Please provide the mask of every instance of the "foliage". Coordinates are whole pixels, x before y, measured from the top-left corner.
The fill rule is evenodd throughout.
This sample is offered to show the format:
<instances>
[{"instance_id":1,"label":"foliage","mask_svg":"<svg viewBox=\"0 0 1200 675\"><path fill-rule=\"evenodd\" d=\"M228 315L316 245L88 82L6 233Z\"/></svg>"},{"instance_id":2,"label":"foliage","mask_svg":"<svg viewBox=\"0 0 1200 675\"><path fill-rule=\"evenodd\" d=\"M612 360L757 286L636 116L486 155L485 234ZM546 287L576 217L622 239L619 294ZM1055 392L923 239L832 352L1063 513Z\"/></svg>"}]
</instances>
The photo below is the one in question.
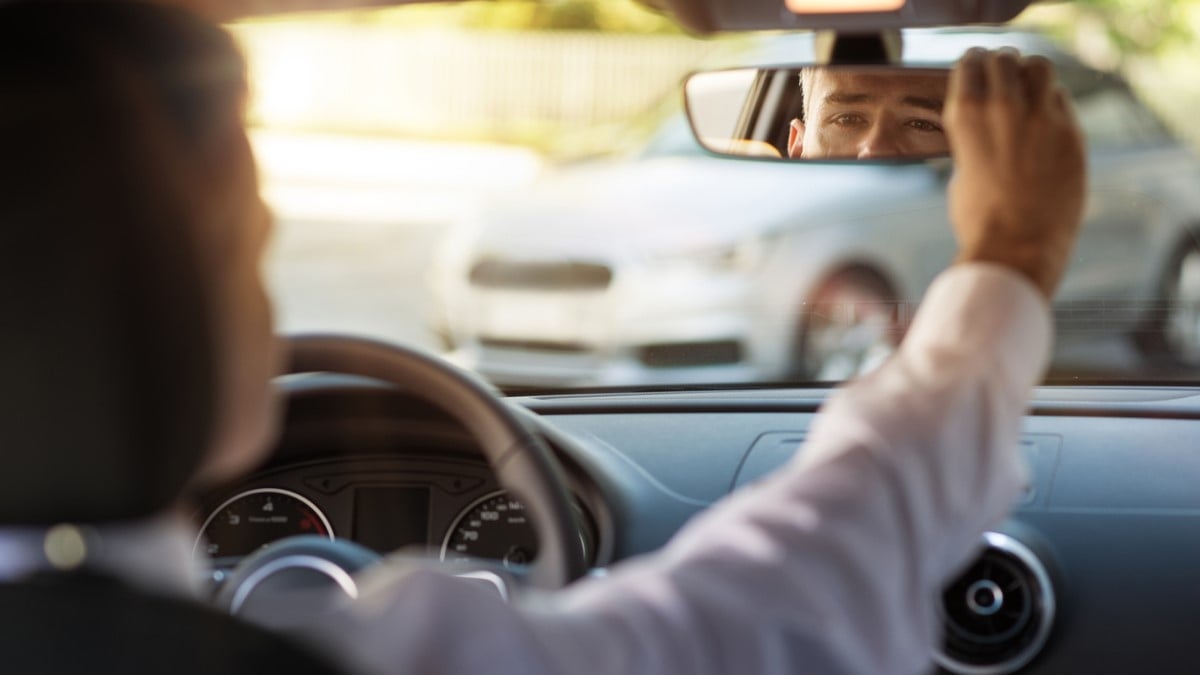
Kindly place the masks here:
<instances>
[{"instance_id":1,"label":"foliage","mask_svg":"<svg viewBox=\"0 0 1200 675\"><path fill-rule=\"evenodd\" d=\"M681 31L672 19L646 8L635 0L473 0L464 2L429 5L413 5L343 13L346 19L355 23L384 24L399 27L433 26L506 31L541 30L584 31L647 34L677 34Z\"/></svg>"},{"instance_id":2,"label":"foliage","mask_svg":"<svg viewBox=\"0 0 1200 675\"><path fill-rule=\"evenodd\" d=\"M1019 22L1037 27L1055 37L1091 66L1118 71L1126 78L1142 100L1149 104L1178 134L1200 149L1200 119L1194 114L1200 103L1200 81L1195 76L1200 60L1200 0L1077 0L1069 3L1035 4L1020 17Z\"/></svg>"},{"instance_id":3,"label":"foliage","mask_svg":"<svg viewBox=\"0 0 1200 675\"><path fill-rule=\"evenodd\" d=\"M1196 9L1197 2L1181 2L1177 0L1085 0L1076 3L1082 15L1102 26L1106 36L1119 53L1129 55L1153 55L1191 43L1196 36L1196 30L1191 20L1190 10Z\"/></svg>"},{"instance_id":4,"label":"foliage","mask_svg":"<svg viewBox=\"0 0 1200 675\"><path fill-rule=\"evenodd\" d=\"M1166 56L1195 49L1200 23L1200 0L1074 0L1073 2L1033 6L1022 17L1021 22L1036 25L1073 46L1086 59L1099 66L1120 69L1134 61Z\"/></svg>"}]
</instances>

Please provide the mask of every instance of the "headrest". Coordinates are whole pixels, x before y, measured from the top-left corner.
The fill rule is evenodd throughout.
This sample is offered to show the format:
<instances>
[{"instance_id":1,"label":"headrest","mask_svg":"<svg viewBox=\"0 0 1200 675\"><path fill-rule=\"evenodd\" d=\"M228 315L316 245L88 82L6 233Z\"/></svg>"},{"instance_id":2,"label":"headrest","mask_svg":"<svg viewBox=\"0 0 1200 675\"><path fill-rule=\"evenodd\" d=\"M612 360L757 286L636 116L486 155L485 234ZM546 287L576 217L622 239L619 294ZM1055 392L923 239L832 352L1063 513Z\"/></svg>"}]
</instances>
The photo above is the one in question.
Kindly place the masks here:
<instances>
[{"instance_id":1,"label":"headrest","mask_svg":"<svg viewBox=\"0 0 1200 675\"><path fill-rule=\"evenodd\" d=\"M227 35L181 12L143 4L104 2L21 2L0 7L0 204L0 524L42 524L128 520L159 512L178 499L209 446L215 393L209 299L194 240L201 224L178 163L188 161L188 139L201 132L207 86L202 76Z\"/></svg>"}]
</instances>

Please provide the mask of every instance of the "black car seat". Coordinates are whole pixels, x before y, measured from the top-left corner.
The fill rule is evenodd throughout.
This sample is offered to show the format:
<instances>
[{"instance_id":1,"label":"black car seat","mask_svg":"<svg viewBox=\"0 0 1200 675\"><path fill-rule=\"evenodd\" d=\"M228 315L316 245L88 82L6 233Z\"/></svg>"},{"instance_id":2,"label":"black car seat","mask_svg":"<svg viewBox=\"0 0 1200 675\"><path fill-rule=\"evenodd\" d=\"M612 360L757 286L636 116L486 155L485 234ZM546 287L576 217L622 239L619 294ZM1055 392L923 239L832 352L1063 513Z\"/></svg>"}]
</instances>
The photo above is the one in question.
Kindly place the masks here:
<instances>
[{"instance_id":1,"label":"black car seat","mask_svg":"<svg viewBox=\"0 0 1200 675\"><path fill-rule=\"evenodd\" d=\"M293 640L246 623L190 600L146 593L108 576L87 572L41 573L19 582L0 584L0 656L3 672L24 675L144 675L255 675L271 673L294 675L331 675L342 672L324 657Z\"/></svg>"},{"instance_id":2,"label":"black car seat","mask_svg":"<svg viewBox=\"0 0 1200 675\"><path fill-rule=\"evenodd\" d=\"M0 3L0 309L5 322L0 341L0 531L16 537L61 523L133 525L187 503L214 434L218 394L213 299L198 247L198 206L182 188L200 169L171 160L197 156L205 138L227 121L213 113L242 99L244 66L228 33L181 10L144 3L30 0ZM250 673L326 674L339 671L296 643L186 599L155 595L81 567L68 571L39 567L37 572L0 576L0 673L216 675ZM32 552L2 547L0 561L10 568Z\"/></svg>"}]
</instances>

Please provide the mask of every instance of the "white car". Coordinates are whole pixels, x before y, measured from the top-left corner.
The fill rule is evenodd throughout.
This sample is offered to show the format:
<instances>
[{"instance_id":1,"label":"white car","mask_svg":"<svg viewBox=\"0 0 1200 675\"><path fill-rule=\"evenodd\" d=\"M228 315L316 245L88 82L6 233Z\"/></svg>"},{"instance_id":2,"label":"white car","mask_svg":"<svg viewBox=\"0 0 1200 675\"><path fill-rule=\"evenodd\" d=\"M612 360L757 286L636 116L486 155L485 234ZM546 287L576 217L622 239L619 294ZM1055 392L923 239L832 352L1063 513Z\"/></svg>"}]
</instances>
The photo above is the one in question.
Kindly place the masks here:
<instances>
[{"instance_id":1,"label":"white car","mask_svg":"<svg viewBox=\"0 0 1200 675\"><path fill-rule=\"evenodd\" d=\"M487 219L464 224L450 235L431 271L433 325L457 361L502 386L590 386L841 379L870 368L891 353L927 284L950 262L954 249L946 213L945 188L951 174L949 160L889 165L755 163L718 158L699 149L681 112L669 120L641 155L561 170L488 210ZM1157 364L1200 365L1196 307L1200 304L1200 254L1190 233L1200 222L1200 200L1193 188L1200 176L1200 165L1115 75L1090 70L1036 34L985 30L937 30L906 41L905 62L949 64L969 46L1010 46L1051 57L1075 101L1090 145L1090 200L1080 246L1058 299L1059 344L1118 337ZM811 54L811 42L794 36L774 39L743 63L770 64Z\"/></svg>"}]
</instances>

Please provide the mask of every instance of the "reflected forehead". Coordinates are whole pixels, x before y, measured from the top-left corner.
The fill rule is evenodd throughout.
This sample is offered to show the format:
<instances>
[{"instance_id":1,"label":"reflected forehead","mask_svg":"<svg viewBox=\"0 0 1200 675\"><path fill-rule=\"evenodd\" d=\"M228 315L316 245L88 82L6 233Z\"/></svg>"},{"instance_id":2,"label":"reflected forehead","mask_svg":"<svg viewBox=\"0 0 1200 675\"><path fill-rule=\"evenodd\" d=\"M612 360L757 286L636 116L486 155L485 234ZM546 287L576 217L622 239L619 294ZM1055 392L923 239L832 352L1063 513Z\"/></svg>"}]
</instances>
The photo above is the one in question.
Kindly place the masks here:
<instances>
[{"instance_id":1,"label":"reflected forehead","mask_svg":"<svg viewBox=\"0 0 1200 675\"><path fill-rule=\"evenodd\" d=\"M918 98L927 99L941 103L945 98L948 79L948 73L901 71L878 72L849 69L820 69L813 80L814 91L809 93L810 99L819 105L851 99L863 102L900 101L906 98Z\"/></svg>"}]
</instances>

